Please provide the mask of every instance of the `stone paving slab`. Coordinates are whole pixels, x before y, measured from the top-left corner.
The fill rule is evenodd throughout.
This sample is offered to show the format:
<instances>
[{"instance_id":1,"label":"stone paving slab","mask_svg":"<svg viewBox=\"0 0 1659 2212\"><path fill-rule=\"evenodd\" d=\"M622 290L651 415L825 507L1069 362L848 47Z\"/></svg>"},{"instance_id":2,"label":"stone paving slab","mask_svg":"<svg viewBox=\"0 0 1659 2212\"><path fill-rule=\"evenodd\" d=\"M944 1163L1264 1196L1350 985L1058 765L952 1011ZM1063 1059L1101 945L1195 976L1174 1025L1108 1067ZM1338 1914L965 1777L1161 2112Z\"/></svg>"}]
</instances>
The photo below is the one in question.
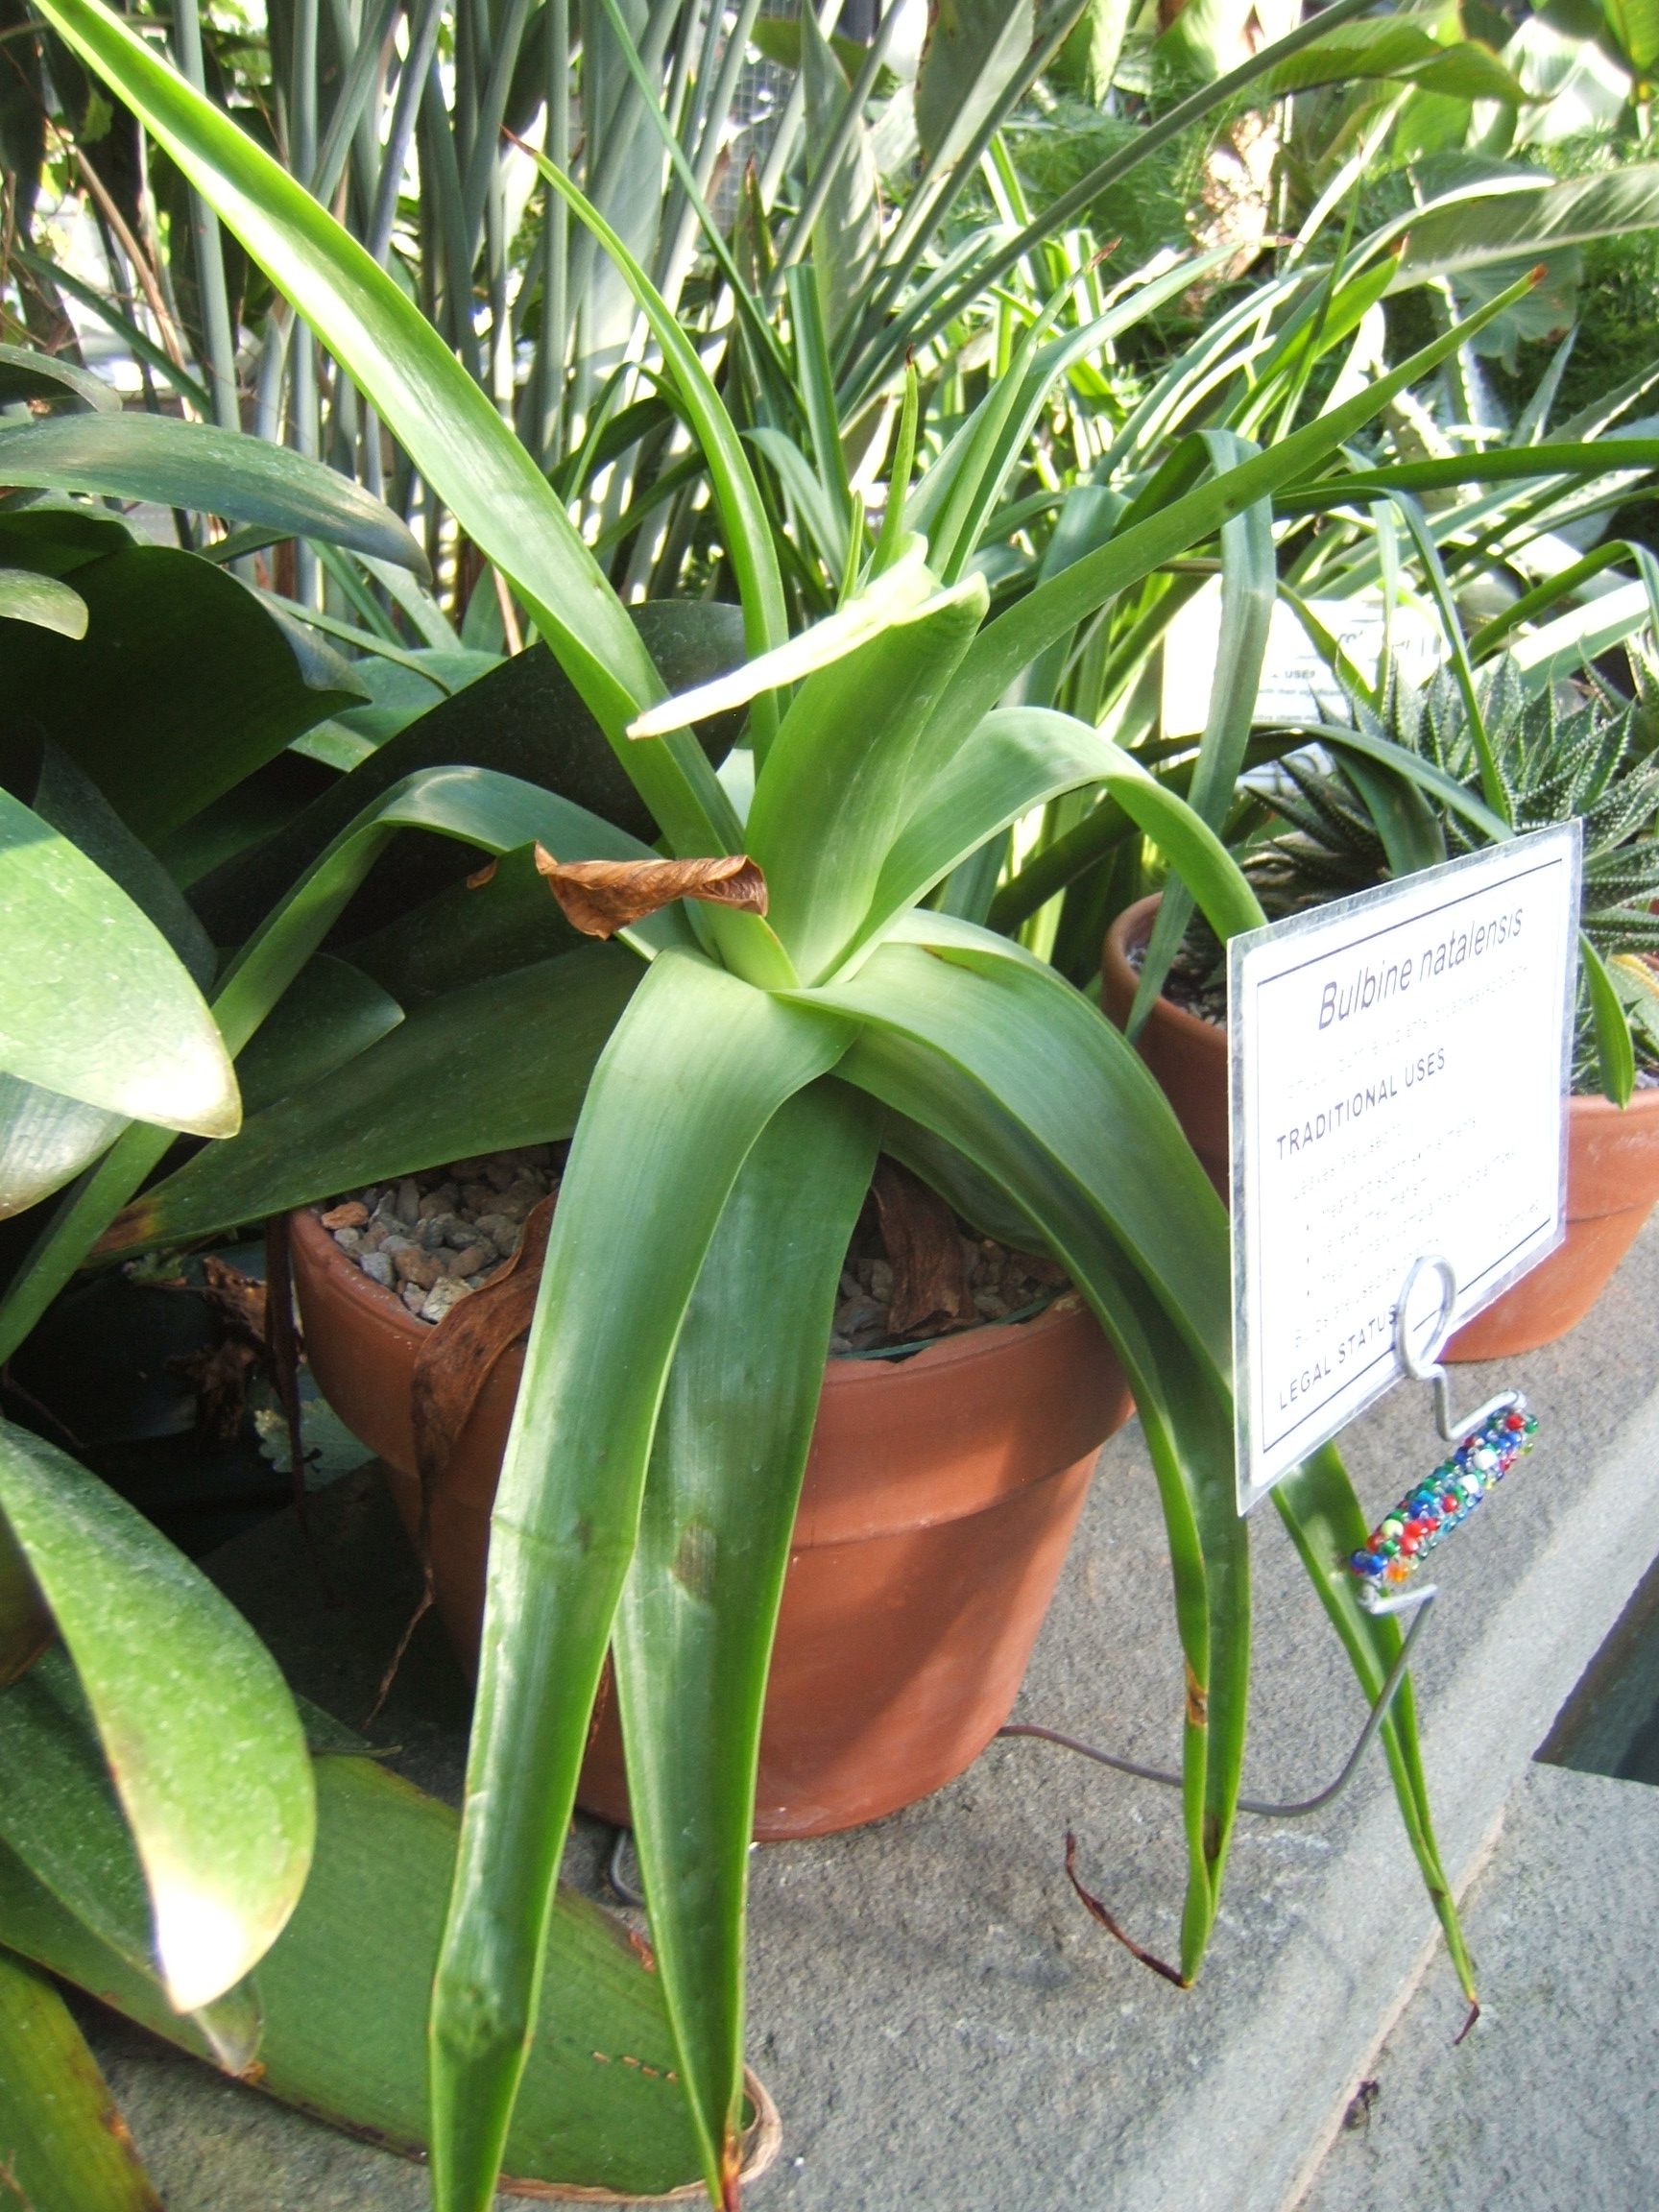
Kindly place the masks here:
<instances>
[{"instance_id":1,"label":"stone paving slab","mask_svg":"<svg viewBox=\"0 0 1659 2212\"><path fill-rule=\"evenodd\" d=\"M1491 1994L1469 2039L1453 2048L1462 2013L1455 1993L1433 1980L1419 1990L1369 2066L1365 2082L1301 2207L1301 2212L1555 2212L1574 2204L1607 2212L1649 2212L1659 2199L1659 1792L1648 1786L1534 1764L1517 1786L1491 1861L1471 1887L1466 1926Z\"/></svg>"},{"instance_id":2,"label":"stone paving slab","mask_svg":"<svg viewBox=\"0 0 1659 2212\"><path fill-rule=\"evenodd\" d=\"M757 1850L754 1863L751 2058L778 2099L786 2130L782 2158L753 2198L779 2212L1278 2212L1301 2193L1379 2042L1423 1970L1434 1927L1378 1758L1340 1803L1310 1824L1240 1820L1223 1911L1200 1986L1182 1994L1146 1973L1082 1913L1063 1876L1064 1834L1078 1832L1081 1875L1143 1943L1175 1949L1184 1864L1176 1798L1029 1741L1003 1741L934 1798L854 1834ZM1455 1398L1468 1407L1509 1381L1526 1387L1544 1423L1538 1449L1436 1565L1442 1595L1415 1669L1444 1857L1458 1882L1474 1867L1532 1752L1659 1546L1659 1221L1641 1238L1593 1319L1566 1343L1499 1370L1461 1369ZM1178 1762L1181 1676L1156 1490L1134 1425L1107 1447L1018 1711L1157 1766ZM100 2039L141 2148L165 2172L169 2212L413 2209L424 2200L418 2172L334 2138L121 2031ZM226 1548L214 1570L309 1696L357 1725L406 1613L414 1570L375 1480L351 1477L317 1501L320 1528L344 1602L329 1608L286 1516ZM1351 1673L1270 1506L1255 1517L1256 1702L1245 1790L1273 1798L1307 1795L1334 1776L1364 1715ZM375 1737L414 1779L454 1797L463 1762L466 1699L434 1626L421 1631ZM1440 1456L1425 1392L1405 1388L1358 1425L1346 1447L1366 1507L1380 1511ZM579 1823L565 1873L591 1888L608 1834ZM1455 2008L1456 1987L1442 1955L1425 1986ZM1484 1989L1496 2013L1505 2003L1501 1960Z\"/></svg>"}]
</instances>

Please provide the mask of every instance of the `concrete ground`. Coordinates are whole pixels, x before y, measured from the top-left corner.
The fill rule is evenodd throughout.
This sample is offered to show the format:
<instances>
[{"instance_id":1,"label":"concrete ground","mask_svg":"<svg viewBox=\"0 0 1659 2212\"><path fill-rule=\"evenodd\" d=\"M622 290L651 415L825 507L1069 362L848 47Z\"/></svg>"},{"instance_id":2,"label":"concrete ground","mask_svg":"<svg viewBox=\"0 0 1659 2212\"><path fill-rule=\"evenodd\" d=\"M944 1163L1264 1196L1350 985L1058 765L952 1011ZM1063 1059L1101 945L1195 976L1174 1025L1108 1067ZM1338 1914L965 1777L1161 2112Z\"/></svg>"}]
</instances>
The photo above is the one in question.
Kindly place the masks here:
<instances>
[{"instance_id":1,"label":"concrete ground","mask_svg":"<svg viewBox=\"0 0 1659 2212\"><path fill-rule=\"evenodd\" d=\"M1174 1949L1183 1876L1176 1799L1031 1741L1001 1741L937 1796L860 1832L757 1851L754 1865L751 2057L782 2109L784 2152L754 2200L782 2212L1276 2212L1289 2206L1589 2205L1623 2212L1659 2202L1640 2165L1651 2111L1653 1903L1652 1798L1641 1786L1530 1767L1532 1755L1659 1547L1659 1222L1654 1222L1589 1323L1565 1344L1498 1371L1463 1370L1454 1397L1465 1407L1514 1380L1544 1422L1538 1449L1435 1565L1442 1594L1415 1667L1441 1844L1455 1883L1471 1878L1507 1809L1509 1824L1470 1908L1487 2013L1459 2052L1448 2048L1463 2012L1376 1755L1341 1802L1309 1823L1241 1819L1211 1957L1197 1989L1183 1994L1148 1974L1085 1915L1065 1882L1063 1837L1078 1832L1081 1877L1152 1950ZM1160 1515L1134 1426L1107 1446L1019 1713L1157 1765L1175 1763L1182 1692ZM97 2046L171 2212L417 2212L426 2196L420 2172L317 2128L106 2021ZM343 1605L329 1609L285 1516L225 1550L214 1569L309 1696L359 1724L406 1611L413 1568L375 1478L351 1476L314 1502ZM1305 1796L1334 1775L1364 1714L1347 1666L1269 1506L1255 1518L1255 1715L1244 1787L1262 1797ZM464 1750L466 1697L436 1628L422 1629L375 1737L419 1782L454 1795ZM1439 1456L1424 1391L1403 1389L1350 1433L1349 1459L1367 1509L1381 1510ZM565 1874L591 1887L609 1834L583 1826ZM1340 2127L1360 2082L1382 2082L1358 2127Z\"/></svg>"},{"instance_id":2,"label":"concrete ground","mask_svg":"<svg viewBox=\"0 0 1659 2212\"><path fill-rule=\"evenodd\" d=\"M1534 1764L1517 1786L1492 1857L1466 1898L1466 1929L1489 1994L1481 2017L1462 2046L1453 2047L1463 2014L1455 1993L1433 1976L1420 1988L1380 2049L1300 2212L1561 2212L1570 2205L1608 2212L1649 2212L1659 2200L1659 1793L1648 1786Z\"/></svg>"}]
</instances>

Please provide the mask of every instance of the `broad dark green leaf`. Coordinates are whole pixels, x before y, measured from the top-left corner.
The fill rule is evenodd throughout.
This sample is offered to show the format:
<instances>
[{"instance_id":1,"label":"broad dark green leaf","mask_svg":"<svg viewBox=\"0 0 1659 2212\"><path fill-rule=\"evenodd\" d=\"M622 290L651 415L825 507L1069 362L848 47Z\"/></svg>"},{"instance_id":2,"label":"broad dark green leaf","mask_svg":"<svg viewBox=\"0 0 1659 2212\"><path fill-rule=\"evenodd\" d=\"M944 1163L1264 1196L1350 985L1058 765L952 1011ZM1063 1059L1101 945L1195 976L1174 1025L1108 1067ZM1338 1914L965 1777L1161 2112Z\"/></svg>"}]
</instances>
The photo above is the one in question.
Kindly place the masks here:
<instances>
[{"instance_id":1,"label":"broad dark green leaf","mask_svg":"<svg viewBox=\"0 0 1659 2212\"><path fill-rule=\"evenodd\" d=\"M313 688L281 626L235 578L181 549L134 545L76 568L74 588L89 609L88 635L78 642L21 625L0 634L6 659L8 709L34 717L92 780L125 822L151 842L197 813L326 715L357 703L363 693L345 664L330 655L322 688Z\"/></svg>"},{"instance_id":2,"label":"broad dark green leaf","mask_svg":"<svg viewBox=\"0 0 1659 2212\"><path fill-rule=\"evenodd\" d=\"M61 1997L48 1978L9 1952L0 1951L0 2139L8 2195L28 2212L163 2212L95 2059Z\"/></svg>"},{"instance_id":3,"label":"broad dark green leaf","mask_svg":"<svg viewBox=\"0 0 1659 2212\"><path fill-rule=\"evenodd\" d=\"M228 1135L239 1123L237 1089L217 1028L190 977L157 929L115 882L42 818L0 788L0 909L7 917L6 959L0 963L0 1070L107 1112L204 1135Z\"/></svg>"},{"instance_id":4,"label":"broad dark green leaf","mask_svg":"<svg viewBox=\"0 0 1659 2212\"><path fill-rule=\"evenodd\" d=\"M0 1700L0 1838L65 1909L164 1994L156 1956L151 1906L142 1866L115 1792L92 1714L68 1654L60 1647L47 1650ZM226 2068L242 2073L256 2057L261 2028L254 1979L250 1977L192 2016Z\"/></svg>"},{"instance_id":5,"label":"broad dark green leaf","mask_svg":"<svg viewBox=\"0 0 1659 2212\"><path fill-rule=\"evenodd\" d=\"M239 1057L236 1075L243 1099L245 1122L283 1099L326 1084L342 1070L401 1022L403 1007L368 974L343 959L317 953L303 968Z\"/></svg>"},{"instance_id":6,"label":"broad dark green leaf","mask_svg":"<svg viewBox=\"0 0 1659 2212\"><path fill-rule=\"evenodd\" d=\"M365 1757L329 1755L315 1760L319 1833L310 1877L294 1914L258 1970L264 2019L258 2085L263 2092L411 2156L427 2143L425 2006L456 1847L456 1814ZM650 2196L694 2180L699 2163L658 1977L646 1971L618 1922L561 1886L548 1930L542 2011L507 2149L508 2172L533 2180ZM197 2056L210 2056L199 2028L172 2013L152 1984L84 1928L0 1844L0 1939Z\"/></svg>"},{"instance_id":7,"label":"broad dark green leaf","mask_svg":"<svg viewBox=\"0 0 1659 2212\"><path fill-rule=\"evenodd\" d=\"M434 1991L432 2025L435 2200L446 2212L488 2206L535 2017L548 1913L600 1671L634 1544L658 1409L688 1300L739 1169L754 1142L783 1101L834 1065L853 1034L847 1022L753 989L694 954L664 952L649 970L596 1069L564 1178L493 1520L481 1663L455 1888Z\"/></svg>"},{"instance_id":8,"label":"broad dark green leaf","mask_svg":"<svg viewBox=\"0 0 1659 2212\"><path fill-rule=\"evenodd\" d=\"M620 948L589 946L576 952L462 988L419 1006L399 1024L316 1089L304 1089L247 1119L239 1137L203 1151L128 1208L110 1228L102 1249L120 1252L197 1238L445 1161L569 1136L592 1070L642 973L639 962Z\"/></svg>"},{"instance_id":9,"label":"broad dark green leaf","mask_svg":"<svg viewBox=\"0 0 1659 2212\"><path fill-rule=\"evenodd\" d=\"M234 956L221 980L213 1001L213 1022L232 1052L241 1052L318 948L386 845L402 829L434 830L497 857L534 840L575 857L638 857L644 849L600 819L537 787L482 769L431 770L404 779L339 834ZM165 1154L170 1141L165 1129L135 1121L56 1212L0 1298L0 1363L12 1353ZM696 943L678 905L618 933L646 958L664 946Z\"/></svg>"},{"instance_id":10,"label":"broad dark green leaf","mask_svg":"<svg viewBox=\"0 0 1659 2212\"><path fill-rule=\"evenodd\" d=\"M0 563L54 576L66 576L87 562L133 543L133 535L125 522L109 512L44 497L27 506L0 510Z\"/></svg>"},{"instance_id":11,"label":"broad dark green leaf","mask_svg":"<svg viewBox=\"0 0 1659 2212\"><path fill-rule=\"evenodd\" d=\"M246 936L301 872L362 808L411 772L460 764L496 770L554 791L649 844L659 830L573 685L544 647L533 647L433 707L252 854L241 854L192 886L192 902L219 943L234 944ZM737 609L717 603L649 602L629 611L640 637L665 680L676 691L699 685L743 659L743 624ZM429 837L406 839L377 874L375 884L347 919L343 938L381 927L475 866ZM741 716L733 711L700 726L699 736L711 763L723 759L737 733Z\"/></svg>"},{"instance_id":12,"label":"broad dark green leaf","mask_svg":"<svg viewBox=\"0 0 1659 2212\"><path fill-rule=\"evenodd\" d=\"M55 417L27 424L0 426L0 484L88 493L195 510L336 543L427 574L425 556L399 517L352 480L282 445L158 414L120 413Z\"/></svg>"},{"instance_id":13,"label":"broad dark green leaf","mask_svg":"<svg viewBox=\"0 0 1659 2212\"><path fill-rule=\"evenodd\" d=\"M799 1093L779 1110L745 1160L697 1279L670 1370L651 1455L637 1549L617 1614L613 1644L633 1821L651 1913L653 1938L711 2194L735 2171L742 2079L745 1907L762 1706L774 1632L845 1255L876 1162L878 1118L861 1095L829 1079Z\"/></svg>"},{"instance_id":14,"label":"broad dark green leaf","mask_svg":"<svg viewBox=\"0 0 1659 2212\"><path fill-rule=\"evenodd\" d=\"M145 1872L162 1983L179 2010L196 2010L229 1990L264 1954L286 1921L304 1883L314 1836L314 1795L301 1733L282 1679L262 1645L212 1585L127 1503L66 1455L26 1431L0 1423L0 1508L46 1599L80 1677Z\"/></svg>"},{"instance_id":15,"label":"broad dark green leaf","mask_svg":"<svg viewBox=\"0 0 1659 2212\"><path fill-rule=\"evenodd\" d=\"M0 1072L0 1219L28 1210L74 1179L119 1135L128 1118Z\"/></svg>"},{"instance_id":16,"label":"broad dark green leaf","mask_svg":"<svg viewBox=\"0 0 1659 2212\"><path fill-rule=\"evenodd\" d=\"M118 816L101 791L66 753L47 737L39 725L19 717L0 729L0 783L73 844L118 885L162 934L199 988L207 988L217 961L212 944L164 867Z\"/></svg>"}]
</instances>

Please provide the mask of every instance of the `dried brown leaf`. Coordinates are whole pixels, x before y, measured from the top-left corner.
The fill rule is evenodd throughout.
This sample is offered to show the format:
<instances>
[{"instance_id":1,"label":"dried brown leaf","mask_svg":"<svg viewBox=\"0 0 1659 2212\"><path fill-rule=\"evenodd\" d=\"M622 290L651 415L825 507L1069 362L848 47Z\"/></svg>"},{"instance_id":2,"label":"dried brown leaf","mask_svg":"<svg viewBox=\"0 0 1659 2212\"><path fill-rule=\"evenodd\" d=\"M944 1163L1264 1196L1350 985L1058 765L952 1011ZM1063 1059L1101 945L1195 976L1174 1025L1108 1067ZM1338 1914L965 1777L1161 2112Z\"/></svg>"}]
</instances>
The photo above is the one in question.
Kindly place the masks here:
<instances>
[{"instance_id":1,"label":"dried brown leaf","mask_svg":"<svg viewBox=\"0 0 1659 2212\"><path fill-rule=\"evenodd\" d=\"M962 1240L950 1209L935 1191L905 1168L884 1155L878 1163L872 1188L878 1210L882 1239L894 1275L888 1328L894 1336L904 1336L930 1325L943 1333L979 1320L970 1290Z\"/></svg>"},{"instance_id":2,"label":"dried brown leaf","mask_svg":"<svg viewBox=\"0 0 1659 2212\"><path fill-rule=\"evenodd\" d=\"M761 868L745 854L733 854L683 860L583 861L561 863L538 843L534 860L574 928L602 939L685 897L764 916L767 910L767 890Z\"/></svg>"}]
</instances>

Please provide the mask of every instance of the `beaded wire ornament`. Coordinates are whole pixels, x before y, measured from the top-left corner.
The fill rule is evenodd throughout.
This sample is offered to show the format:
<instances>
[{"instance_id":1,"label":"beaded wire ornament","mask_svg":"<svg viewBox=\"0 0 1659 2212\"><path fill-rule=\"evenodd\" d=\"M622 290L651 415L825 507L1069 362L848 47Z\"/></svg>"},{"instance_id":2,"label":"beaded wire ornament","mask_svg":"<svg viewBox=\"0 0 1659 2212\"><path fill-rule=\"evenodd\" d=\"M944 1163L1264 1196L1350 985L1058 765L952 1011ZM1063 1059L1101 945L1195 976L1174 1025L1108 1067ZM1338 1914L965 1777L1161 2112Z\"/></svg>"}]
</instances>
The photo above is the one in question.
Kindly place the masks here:
<instances>
[{"instance_id":1,"label":"beaded wire ornament","mask_svg":"<svg viewBox=\"0 0 1659 2212\"><path fill-rule=\"evenodd\" d=\"M1507 1406L1492 1411L1483 1424L1467 1431L1452 1455L1405 1498L1373 1529L1364 1548L1352 1553L1348 1565L1365 1587L1394 1593L1414 1575L1431 1551L1463 1523L1531 1445L1538 1426L1521 1395L1512 1393Z\"/></svg>"},{"instance_id":2,"label":"beaded wire ornament","mask_svg":"<svg viewBox=\"0 0 1659 2212\"><path fill-rule=\"evenodd\" d=\"M1408 1492L1371 1532L1364 1547L1349 1555L1348 1567L1360 1584L1359 1600L1372 1613L1393 1612L1433 1596L1431 1588L1410 1584L1427 1555L1463 1522L1532 1445L1538 1425L1521 1392L1507 1391L1482 1405L1463 1425L1453 1424L1448 1377L1438 1356L1450 1333L1456 1293L1455 1277L1448 1260L1431 1255L1419 1260L1407 1275L1395 1313L1395 1342L1401 1364L1411 1379L1432 1383L1438 1432L1455 1449L1430 1476ZM1425 1272L1439 1276L1443 1302L1422 1355L1415 1353L1409 1339L1407 1310L1415 1284Z\"/></svg>"}]
</instances>

